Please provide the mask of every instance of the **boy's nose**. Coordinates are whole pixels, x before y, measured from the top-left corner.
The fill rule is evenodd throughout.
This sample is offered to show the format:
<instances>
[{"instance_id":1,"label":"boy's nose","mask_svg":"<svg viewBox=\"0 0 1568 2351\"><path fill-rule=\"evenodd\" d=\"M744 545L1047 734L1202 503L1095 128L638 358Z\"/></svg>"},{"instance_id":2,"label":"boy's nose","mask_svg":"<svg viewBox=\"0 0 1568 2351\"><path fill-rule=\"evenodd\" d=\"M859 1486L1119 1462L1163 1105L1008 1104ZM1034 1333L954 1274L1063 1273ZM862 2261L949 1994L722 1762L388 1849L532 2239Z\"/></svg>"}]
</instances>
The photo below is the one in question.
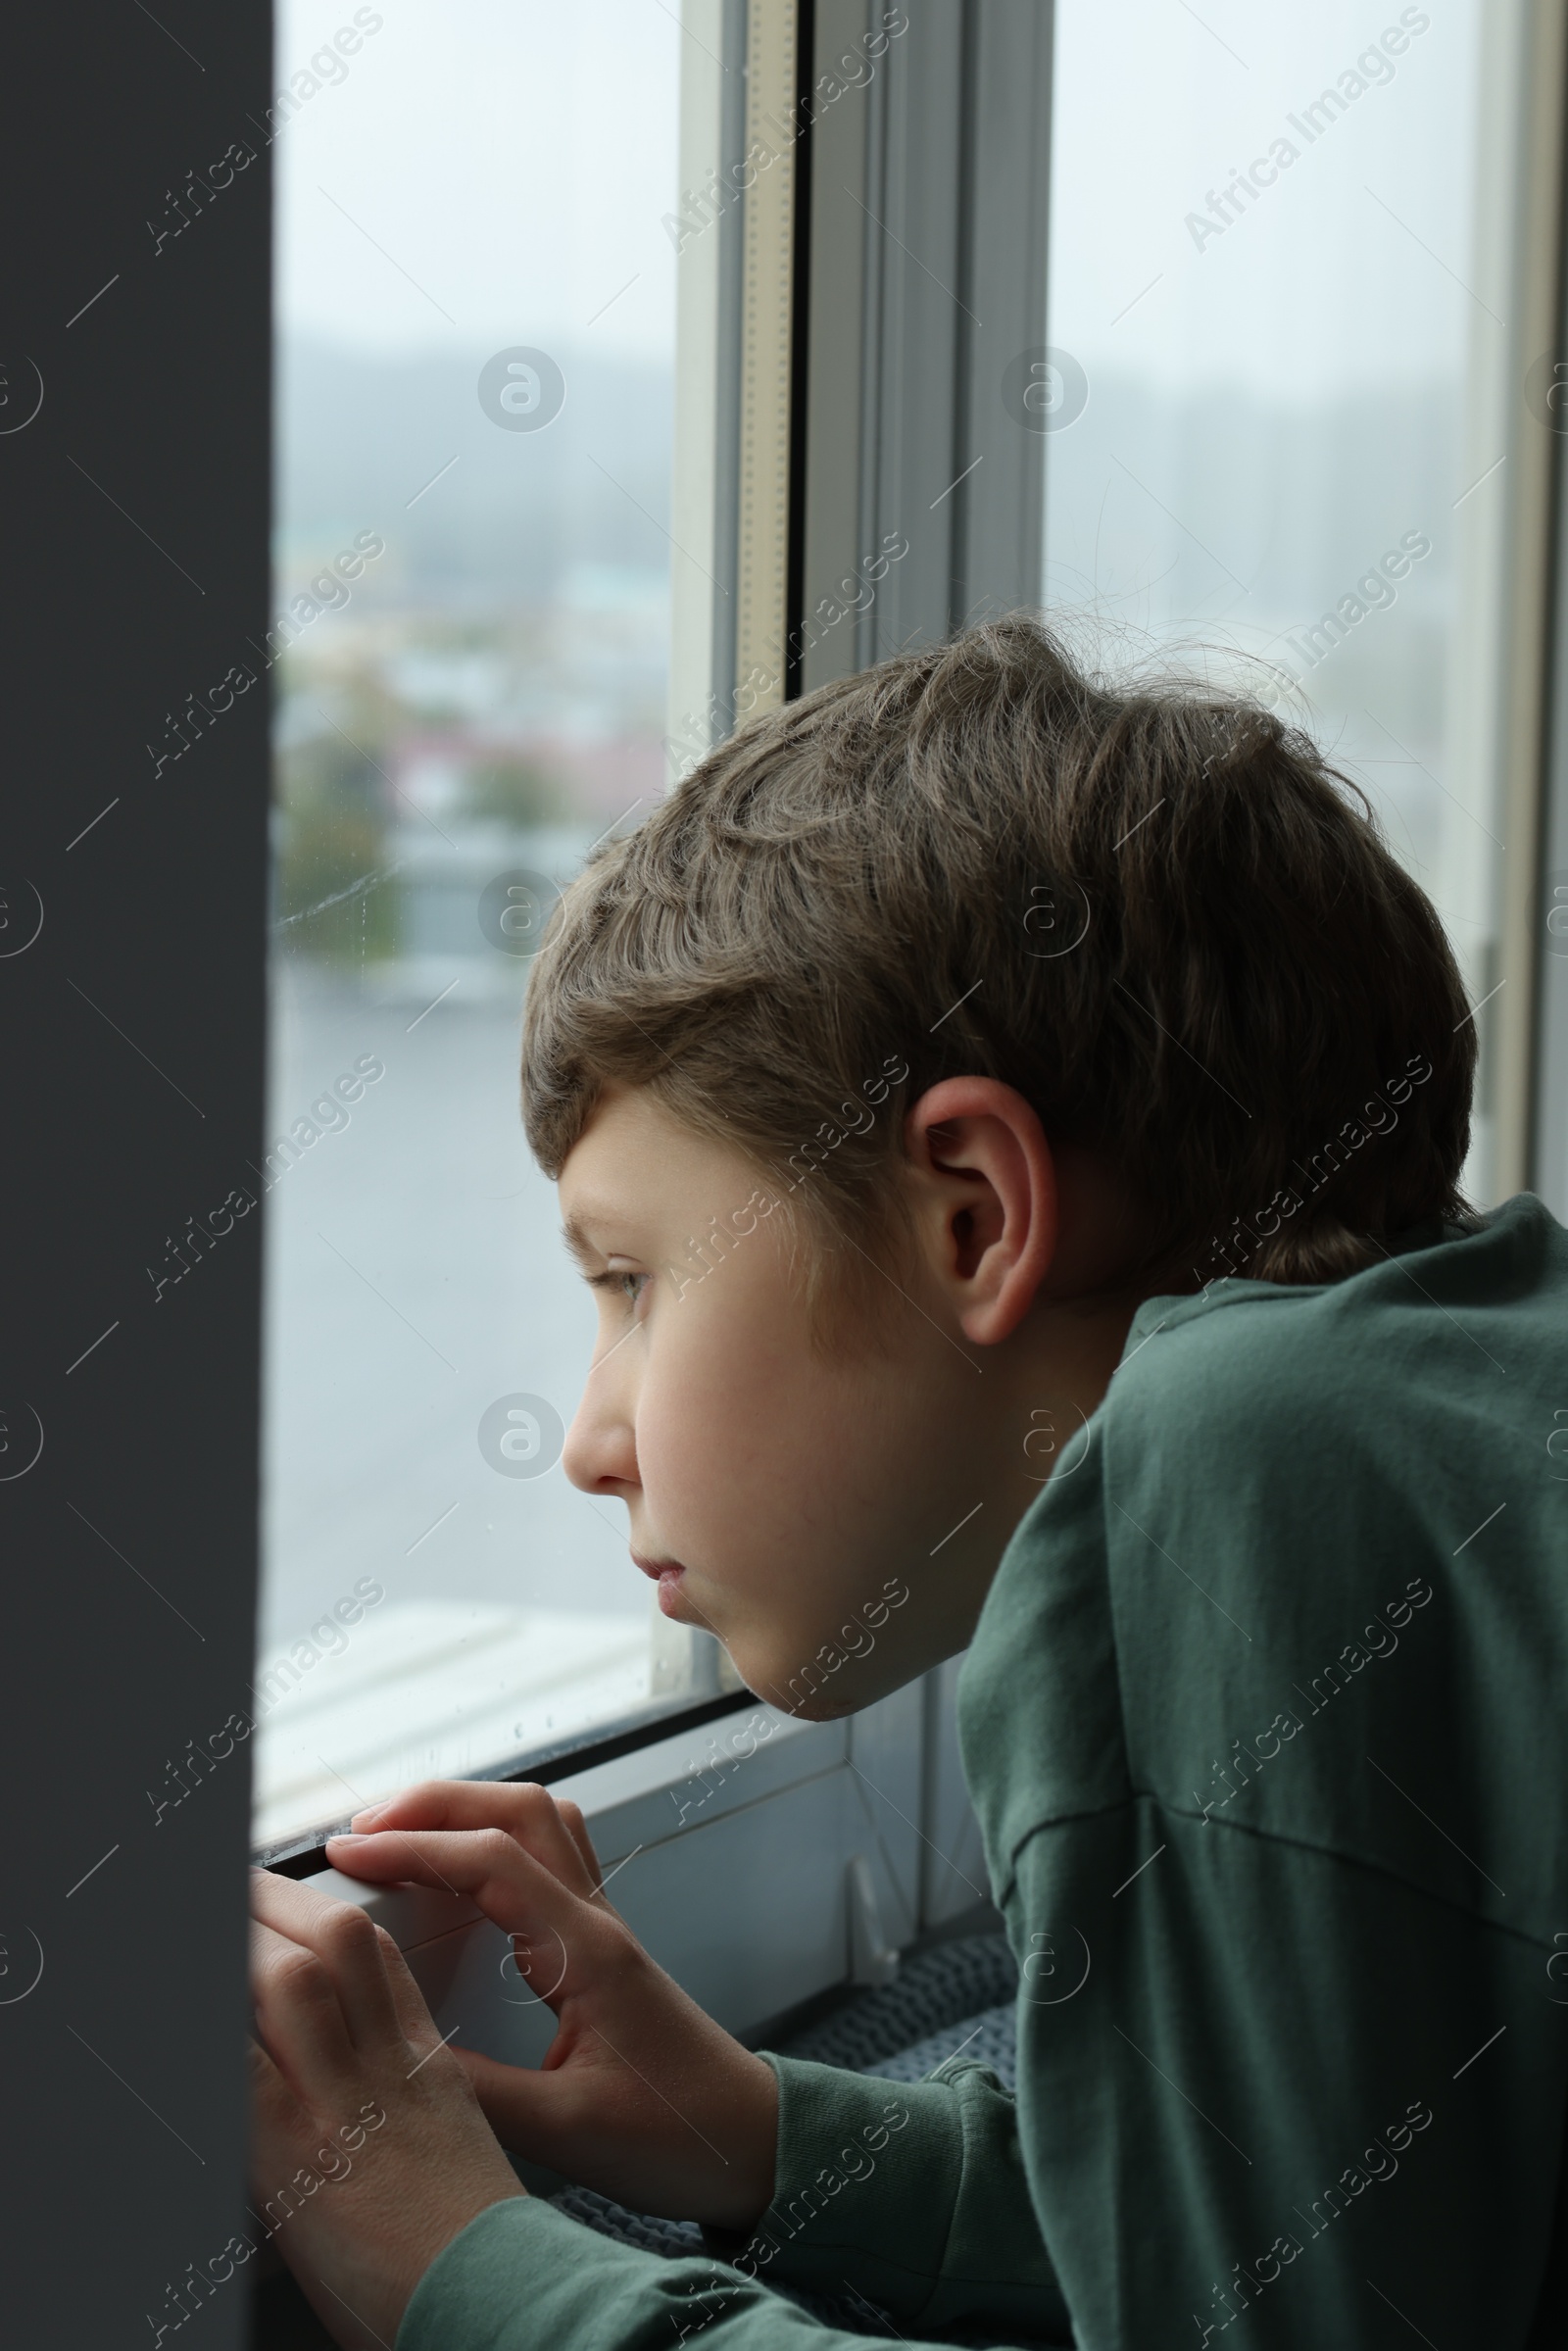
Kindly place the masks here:
<instances>
[{"instance_id":1,"label":"boy's nose","mask_svg":"<svg viewBox=\"0 0 1568 2351\"><path fill-rule=\"evenodd\" d=\"M624 1495L625 1490L638 1484L634 1430L624 1415L595 1407L586 1397L581 1401L564 1440L562 1460L567 1479L581 1491Z\"/></svg>"}]
</instances>

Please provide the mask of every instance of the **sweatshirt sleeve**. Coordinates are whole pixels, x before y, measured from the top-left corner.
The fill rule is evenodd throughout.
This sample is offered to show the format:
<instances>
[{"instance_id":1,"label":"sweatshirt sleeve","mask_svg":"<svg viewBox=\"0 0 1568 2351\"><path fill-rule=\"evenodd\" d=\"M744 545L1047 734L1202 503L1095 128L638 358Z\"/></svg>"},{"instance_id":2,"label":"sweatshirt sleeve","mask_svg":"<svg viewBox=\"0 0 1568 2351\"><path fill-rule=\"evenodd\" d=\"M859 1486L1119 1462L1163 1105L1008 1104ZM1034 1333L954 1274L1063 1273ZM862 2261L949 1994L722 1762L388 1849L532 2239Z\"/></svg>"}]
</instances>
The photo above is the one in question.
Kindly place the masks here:
<instances>
[{"instance_id":1,"label":"sweatshirt sleeve","mask_svg":"<svg viewBox=\"0 0 1568 2351\"><path fill-rule=\"evenodd\" d=\"M916 2084L901 2083L764 2052L780 2082L776 2195L738 2259L778 2281L831 2295L851 2288L887 2310L896 2322L942 2331L960 2325L1010 2330L1032 2341L1069 2338L1067 2314L1033 2210L1019 2141L1014 2102L988 2068L958 2058Z\"/></svg>"},{"instance_id":2,"label":"sweatshirt sleeve","mask_svg":"<svg viewBox=\"0 0 1568 2351\"><path fill-rule=\"evenodd\" d=\"M827 2327L770 2288L770 2280L842 2298L858 2295L888 2311L901 2331L974 2327L1031 2345L1070 2341L1067 2315L1036 2224L1021 2160L1012 2101L989 2070L958 2061L919 2084L898 2084L830 2067L768 2055L781 2084L776 2196L749 2239L709 2232L713 2257L671 2260L607 2239L537 2198L507 2200L477 2217L435 2260L414 2292L397 2338L397 2351L668 2351L702 2333L709 2351L825 2351L865 2340Z\"/></svg>"}]
</instances>

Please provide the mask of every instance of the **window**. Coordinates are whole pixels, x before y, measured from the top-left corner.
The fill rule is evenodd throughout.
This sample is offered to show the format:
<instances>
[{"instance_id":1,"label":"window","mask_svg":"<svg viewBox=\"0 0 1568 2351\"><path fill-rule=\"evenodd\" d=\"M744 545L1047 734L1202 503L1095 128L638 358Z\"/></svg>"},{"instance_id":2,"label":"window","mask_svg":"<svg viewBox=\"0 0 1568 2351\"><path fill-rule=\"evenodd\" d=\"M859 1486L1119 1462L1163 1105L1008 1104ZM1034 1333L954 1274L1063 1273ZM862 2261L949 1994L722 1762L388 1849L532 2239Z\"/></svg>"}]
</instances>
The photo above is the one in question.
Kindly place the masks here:
<instances>
[{"instance_id":1,"label":"window","mask_svg":"<svg viewBox=\"0 0 1568 2351\"><path fill-rule=\"evenodd\" d=\"M558 1238L555 1195L528 1155L516 1108L517 1011L552 899L596 838L637 817L663 788L671 618L673 375L681 199L681 27L674 13L630 0L585 15L527 0L386 12L286 0L277 21L275 617L266 650L275 685L271 1040L266 1155L265 1550L258 1673L258 1838L274 1851L414 1777L491 1771L717 1690L714 1644L660 1618L626 1557L623 1515L568 1487L557 1458L590 1357L594 1316ZM687 145L702 132L702 86L687 95Z\"/></svg>"},{"instance_id":2,"label":"window","mask_svg":"<svg viewBox=\"0 0 1568 2351\"><path fill-rule=\"evenodd\" d=\"M589 1358L591 1325L514 1110L516 1014L543 916L592 840L637 813L743 711L1018 601L1084 615L1108 660L1178 658L1257 692L1331 747L1446 917L1474 1005L1484 1057L1470 1187L1485 1201L1524 1179L1533 977L1525 955L1541 681L1528 657L1549 441L1525 363L1555 329L1539 214L1552 133L1531 127L1525 13L1336 5L1310 17L1212 10L967 9L925 22L858 0L692 0L682 14L626 0L594 24L530 4L337 24L309 0L288 0L277 47L276 796L267 1214L266 1563L260 1667L259 1837L275 1849L413 1775L496 1771L721 1692L725 1669L709 1641L663 1624L627 1569L619 1515L568 1489L556 1456Z\"/></svg>"}]
</instances>

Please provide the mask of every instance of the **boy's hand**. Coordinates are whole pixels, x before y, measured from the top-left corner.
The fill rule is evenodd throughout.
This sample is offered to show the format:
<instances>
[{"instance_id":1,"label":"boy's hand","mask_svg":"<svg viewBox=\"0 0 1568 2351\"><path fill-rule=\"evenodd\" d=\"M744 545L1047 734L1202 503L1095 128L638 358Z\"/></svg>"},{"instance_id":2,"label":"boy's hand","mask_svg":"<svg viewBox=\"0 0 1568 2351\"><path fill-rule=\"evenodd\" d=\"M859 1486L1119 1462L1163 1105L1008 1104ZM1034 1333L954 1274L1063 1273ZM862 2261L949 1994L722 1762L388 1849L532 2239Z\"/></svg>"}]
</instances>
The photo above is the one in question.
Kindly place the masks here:
<instances>
[{"instance_id":1,"label":"boy's hand","mask_svg":"<svg viewBox=\"0 0 1568 2351\"><path fill-rule=\"evenodd\" d=\"M722 2031L653 1962L603 1895L599 1867L578 1808L535 1785L428 1783L355 1817L355 1837L330 1840L327 1858L342 1873L377 1883L409 1881L466 1893L513 1940L518 1975L555 2011L559 2029L539 2070L512 2067L461 2049L457 2052L502 2143L637 2210L746 2231L772 2197L778 2092L771 2069Z\"/></svg>"},{"instance_id":2,"label":"boy's hand","mask_svg":"<svg viewBox=\"0 0 1568 2351\"><path fill-rule=\"evenodd\" d=\"M252 2184L257 2208L308 2298L336 2342L352 2351L392 2343L413 2289L435 2255L477 2215L502 2199L523 2193L391 1937L354 1906L261 1871L253 1875L252 1984L256 2039L251 2043L253 2105Z\"/></svg>"}]
</instances>

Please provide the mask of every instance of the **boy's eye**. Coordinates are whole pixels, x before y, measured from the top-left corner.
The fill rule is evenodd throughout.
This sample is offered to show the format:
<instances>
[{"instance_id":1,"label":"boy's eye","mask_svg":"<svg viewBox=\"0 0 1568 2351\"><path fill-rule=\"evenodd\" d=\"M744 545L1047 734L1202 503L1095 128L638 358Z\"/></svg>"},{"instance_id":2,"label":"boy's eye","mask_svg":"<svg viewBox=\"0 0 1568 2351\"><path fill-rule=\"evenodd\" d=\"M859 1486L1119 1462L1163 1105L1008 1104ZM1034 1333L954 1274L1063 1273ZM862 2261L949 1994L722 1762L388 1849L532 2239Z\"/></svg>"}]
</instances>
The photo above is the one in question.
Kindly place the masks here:
<instances>
[{"instance_id":1,"label":"boy's eye","mask_svg":"<svg viewBox=\"0 0 1568 2351\"><path fill-rule=\"evenodd\" d=\"M635 1308L642 1291L629 1285L646 1284L651 1278L647 1273L628 1269L612 1269L589 1277L591 1287L613 1293Z\"/></svg>"}]
</instances>

